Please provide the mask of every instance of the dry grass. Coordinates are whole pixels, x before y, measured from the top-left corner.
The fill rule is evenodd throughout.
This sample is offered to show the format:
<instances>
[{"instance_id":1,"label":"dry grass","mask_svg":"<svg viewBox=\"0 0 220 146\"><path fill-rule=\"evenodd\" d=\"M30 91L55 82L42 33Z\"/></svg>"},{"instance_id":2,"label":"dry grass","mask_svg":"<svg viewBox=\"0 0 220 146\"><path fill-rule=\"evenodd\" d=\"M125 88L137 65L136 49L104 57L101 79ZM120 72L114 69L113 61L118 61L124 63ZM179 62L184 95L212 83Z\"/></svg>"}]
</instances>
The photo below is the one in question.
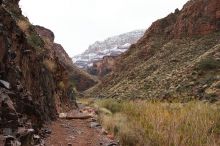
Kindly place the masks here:
<instances>
[{"instance_id":1,"label":"dry grass","mask_svg":"<svg viewBox=\"0 0 220 146\"><path fill-rule=\"evenodd\" d=\"M104 100L100 100L96 101L97 106L102 108L106 108L114 114L100 114L100 120L104 127L108 130L112 132L120 141L123 146L215 146L219 145L220 121L220 108L215 104L211 104L207 102L198 101L194 101L187 103L173 103L154 101L123 101L119 102L112 99L108 99Z\"/></svg>"},{"instance_id":2,"label":"dry grass","mask_svg":"<svg viewBox=\"0 0 220 146\"><path fill-rule=\"evenodd\" d=\"M42 39L35 31L35 27L31 24L30 24L28 20L24 19L19 19L17 22L18 27L26 34L28 44L35 48L39 50L39 49L43 48L47 40L45 40L45 43Z\"/></svg>"},{"instance_id":3,"label":"dry grass","mask_svg":"<svg viewBox=\"0 0 220 146\"><path fill-rule=\"evenodd\" d=\"M85 105L90 105L94 103L94 99L92 98L79 98L77 99L78 103Z\"/></svg>"},{"instance_id":4,"label":"dry grass","mask_svg":"<svg viewBox=\"0 0 220 146\"><path fill-rule=\"evenodd\" d=\"M55 72L57 67L55 63L56 62L51 61L53 60L45 59L43 62L47 69L52 72Z\"/></svg>"},{"instance_id":5,"label":"dry grass","mask_svg":"<svg viewBox=\"0 0 220 146\"><path fill-rule=\"evenodd\" d=\"M24 20L18 20L17 24L21 30L27 34L29 30L30 24L28 21Z\"/></svg>"}]
</instances>

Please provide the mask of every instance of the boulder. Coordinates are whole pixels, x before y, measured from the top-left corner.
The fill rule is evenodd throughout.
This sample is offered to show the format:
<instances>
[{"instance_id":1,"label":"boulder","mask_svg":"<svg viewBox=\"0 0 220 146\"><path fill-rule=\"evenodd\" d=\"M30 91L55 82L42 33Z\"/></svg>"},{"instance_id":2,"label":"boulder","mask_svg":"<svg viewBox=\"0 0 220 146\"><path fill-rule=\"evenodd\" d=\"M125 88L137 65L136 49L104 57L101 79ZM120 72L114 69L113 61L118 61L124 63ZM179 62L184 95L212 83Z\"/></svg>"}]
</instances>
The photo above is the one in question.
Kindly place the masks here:
<instances>
[{"instance_id":1,"label":"boulder","mask_svg":"<svg viewBox=\"0 0 220 146\"><path fill-rule=\"evenodd\" d=\"M59 118L64 119L67 117L67 113L60 113L59 116Z\"/></svg>"},{"instance_id":2,"label":"boulder","mask_svg":"<svg viewBox=\"0 0 220 146\"><path fill-rule=\"evenodd\" d=\"M101 127L101 125L99 123L95 122L91 122L90 124L90 128L94 128Z\"/></svg>"}]
</instances>

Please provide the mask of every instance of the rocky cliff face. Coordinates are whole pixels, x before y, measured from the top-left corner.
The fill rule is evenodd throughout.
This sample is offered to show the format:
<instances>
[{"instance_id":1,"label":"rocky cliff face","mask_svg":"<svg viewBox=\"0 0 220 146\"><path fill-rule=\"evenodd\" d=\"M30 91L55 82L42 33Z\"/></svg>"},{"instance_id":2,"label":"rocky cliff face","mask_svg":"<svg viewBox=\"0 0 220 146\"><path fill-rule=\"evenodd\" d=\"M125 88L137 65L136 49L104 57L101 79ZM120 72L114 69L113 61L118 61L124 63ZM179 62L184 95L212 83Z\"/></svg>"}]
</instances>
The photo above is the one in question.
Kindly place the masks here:
<instances>
[{"instance_id":1,"label":"rocky cliff face","mask_svg":"<svg viewBox=\"0 0 220 146\"><path fill-rule=\"evenodd\" d=\"M47 48L51 48L51 50L49 51L53 52L53 55L56 56L60 63L61 61L63 65L71 67L72 65L73 67L73 63L71 59L65 51L63 47L61 47L63 46L54 42L55 37L53 32L50 30L41 26L35 26L35 29L38 35L45 40L47 46L50 46Z\"/></svg>"},{"instance_id":2,"label":"rocky cliff face","mask_svg":"<svg viewBox=\"0 0 220 146\"><path fill-rule=\"evenodd\" d=\"M152 24L152 25L145 33L144 37L138 42L143 42L147 41L150 37L158 35L162 35L167 37L169 39L178 38L191 37L197 35L205 35L219 30L219 16L220 11L219 13L220 2L217 0L190 0L187 4L186 3L181 11L177 9L176 9L174 13L172 13L165 18L158 20Z\"/></svg>"},{"instance_id":3,"label":"rocky cliff face","mask_svg":"<svg viewBox=\"0 0 220 146\"><path fill-rule=\"evenodd\" d=\"M95 75L102 78L103 77L113 71L115 68L117 56L107 56L103 57L103 59L95 62L94 62L92 66L87 69L87 72L93 75Z\"/></svg>"},{"instance_id":4,"label":"rocky cliff face","mask_svg":"<svg viewBox=\"0 0 220 146\"><path fill-rule=\"evenodd\" d=\"M53 54L58 61L63 67L64 65L66 69L68 69L69 74L67 80L71 81L72 83L75 87L77 91L83 91L91 87L96 84L96 83L95 79L85 72L79 69L73 64L72 60L65 51L61 44L54 43L54 35L52 31L43 27L39 26L36 26L35 28L38 34L42 37L43 37L48 47L52 49L49 51L54 53Z\"/></svg>"},{"instance_id":5,"label":"rocky cliff face","mask_svg":"<svg viewBox=\"0 0 220 146\"><path fill-rule=\"evenodd\" d=\"M132 45L126 53L121 55L116 61L116 68L114 73L105 78L100 86L93 90L92 94L101 97L128 98L161 98L165 99L180 98L184 100L191 98L204 98L212 100L220 99L220 88L219 90L220 74L220 44L220 24L219 12L220 10L220 0L191 0L184 6L182 10L177 10L166 17L155 22L152 25L145 33L145 34L136 44Z\"/></svg>"},{"instance_id":6,"label":"rocky cliff face","mask_svg":"<svg viewBox=\"0 0 220 146\"><path fill-rule=\"evenodd\" d=\"M82 74L74 74L75 69L69 65L67 54L63 53L66 52L53 43L54 37L53 33L45 29L41 32L38 30L43 28L41 27L36 27L30 24L27 18L26 18L21 15L21 11L18 5L19 0L6 0L0 7L0 143L7 145L18 145L27 146L39 144L40 140L37 134L41 134L40 129L45 121L56 119L56 114L70 107L76 107L75 96L75 88L78 81L72 77L83 78L85 83L89 79Z\"/></svg>"}]
</instances>

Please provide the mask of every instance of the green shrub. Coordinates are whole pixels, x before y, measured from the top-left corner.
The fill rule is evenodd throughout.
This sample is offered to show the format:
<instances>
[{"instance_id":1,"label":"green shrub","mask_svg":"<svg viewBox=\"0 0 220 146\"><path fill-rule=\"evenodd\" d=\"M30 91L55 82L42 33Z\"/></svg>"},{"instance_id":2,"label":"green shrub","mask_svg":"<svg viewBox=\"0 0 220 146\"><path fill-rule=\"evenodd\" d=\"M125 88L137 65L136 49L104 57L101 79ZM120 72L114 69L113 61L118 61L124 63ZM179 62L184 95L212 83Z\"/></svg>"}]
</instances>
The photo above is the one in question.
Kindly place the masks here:
<instances>
[{"instance_id":1,"label":"green shrub","mask_svg":"<svg viewBox=\"0 0 220 146\"><path fill-rule=\"evenodd\" d=\"M28 43L29 44L35 48L40 48L44 47L44 42L40 37L39 35L35 33L31 33L30 36L29 35L27 39Z\"/></svg>"},{"instance_id":2,"label":"green shrub","mask_svg":"<svg viewBox=\"0 0 220 146\"><path fill-rule=\"evenodd\" d=\"M122 107L122 103L119 102L113 99L107 99L105 100L101 100L97 101L97 104L101 107L103 107L109 110L113 113L120 112Z\"/></svg>"},{"instance_id":3,"label":"green shrub","mask_svg":"<svg viewBox=\"0 0 220 146\"><path fill-rule=\"evenodd\" d=\"M219 68L220 66L220 62L214 59L209 57L210 58L207 58L200 61L202 62L199 62L198 69L201 70L207 71L208 70L214 70Z\"/></svg>"}]
</instances>

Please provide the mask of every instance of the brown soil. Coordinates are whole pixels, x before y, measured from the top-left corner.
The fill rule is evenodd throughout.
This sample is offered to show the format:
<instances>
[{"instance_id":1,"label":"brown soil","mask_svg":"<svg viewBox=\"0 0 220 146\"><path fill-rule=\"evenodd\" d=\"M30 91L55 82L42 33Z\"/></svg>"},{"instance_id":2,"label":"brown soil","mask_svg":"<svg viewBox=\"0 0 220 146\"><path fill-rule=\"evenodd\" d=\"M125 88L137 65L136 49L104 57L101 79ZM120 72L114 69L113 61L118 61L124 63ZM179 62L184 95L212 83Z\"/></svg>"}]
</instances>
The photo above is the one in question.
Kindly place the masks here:
<instances>
[{"instance_id":1,"label":"brown soil","mask_svg":"<svg viewBox=\"0 0 220 146\"><path fill-rule=\"evenodd\" d=\"M108 138L105 134L102 133L102 128L100 127L92 128L90 127L92 119L93 118L88 118L90 119L74 119L70 120L64 119L57 119L59 120L52 122L49 126L48 124L48 128L52 130L52 132L50 136L46 139L45 144L47 146L69 146L67 145L74 146L115 146L114 142ZM75 111L71 111L71 113L77 113L77 117L80 112L76 110Z\"/></svg>"}]
</instances>

